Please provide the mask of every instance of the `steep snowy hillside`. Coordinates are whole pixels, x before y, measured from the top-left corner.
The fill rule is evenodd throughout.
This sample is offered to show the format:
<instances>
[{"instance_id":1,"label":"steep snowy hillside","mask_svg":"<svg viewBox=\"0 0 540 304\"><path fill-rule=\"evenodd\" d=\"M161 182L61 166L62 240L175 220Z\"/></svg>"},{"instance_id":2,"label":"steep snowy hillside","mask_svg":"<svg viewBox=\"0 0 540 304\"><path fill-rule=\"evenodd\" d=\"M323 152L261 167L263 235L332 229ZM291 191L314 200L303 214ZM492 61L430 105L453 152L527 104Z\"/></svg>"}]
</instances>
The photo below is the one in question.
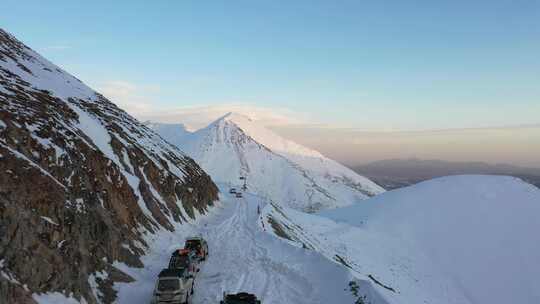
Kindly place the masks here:
<instances>
[{"instance_id":1,"label":"steep snowy hillside","mask_svg":"<svg viewBox=\"0 0 540 304\"><path fill-rule=\"evenodd\" d=\"M381 187L332 160L325 157L319 153L282 138L276 135L245 116L229 113L206 127L191 134L186 134L180 126L159 124L150 125L162 136L170 142L182 147L185 152L192 157L216 180L235 185L241 185L240 176L246 177L248 190L283 205L309 212L330 208L346 206L384 191Z\"/></svg>"},{"instance_id":2,"label":"steep snowy hillside","mask_svg":"<svg viewBox=\"0 0 540 304\"><path fill-rule=\"evenodd\" d=\"M154 123L147 121L143 123L149 128L153 130L158 131L159 135L164 138L170 143L178 147L182 147L184 142L185 142L186 138L193 133L187 129L183 124L168 124Z\"/></svg>"},{"instance_id":3,"label":"steep snowy hillside","mask_svg":"<svg viewBox=\"0 0 540 304\"><path fill-rule=\"evenodd\" d=\"M275 234L302 244L350 268L357 278L370 282L388 303L454 303L458 304L509 303L540 304L540 284L537 277L540 272L540 245L536 232L540 230L540 190L513 177L483 176L454 176L431 180L410 187L388 192L351 207L324 211L315 216L273 206L265 208L263 217L268 225L272 225Z\"/></svg>"},{"instance_id":4,"label":"steep snowy hillside","mask_svg":"<svg viewBox=\"0 0 540 304\"><path fill-rule=\"evenodd\" d=\"M51 295L61 298L63 294L86 303L111 303L115 298L114 282L131 282L131 277L114 267L113 263L123 263L132 267L144 267L139 257L148 251L147 237L158 231L169 230L205 211L217 198L217 189L207 174L191 159L106 99L32 50L4 31L0 29L0 303L30 303Z\"/></svg>"}]
</instances>

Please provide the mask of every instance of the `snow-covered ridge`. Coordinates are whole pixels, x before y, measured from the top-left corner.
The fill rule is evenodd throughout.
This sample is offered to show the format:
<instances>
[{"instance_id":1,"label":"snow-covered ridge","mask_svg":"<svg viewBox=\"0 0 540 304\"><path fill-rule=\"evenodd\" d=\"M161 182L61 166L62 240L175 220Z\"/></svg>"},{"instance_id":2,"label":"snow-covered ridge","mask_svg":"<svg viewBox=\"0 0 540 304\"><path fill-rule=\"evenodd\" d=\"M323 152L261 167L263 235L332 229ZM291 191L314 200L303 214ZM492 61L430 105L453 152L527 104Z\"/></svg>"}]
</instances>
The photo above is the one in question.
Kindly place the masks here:
<instances>
[{"instance_id":1,"label":"snow-covered ridge","mask_svg":"<svg viewBox=\"0 0 540 304\"><path fill-rule=\"evenodd\" d=\"M322 154L317 151L313 150L281 137L266 128L250 118L241 114L230 112L218 119L217 119L215 123L228 122L234 124L257 142L262 144L276 153L291 156L311 157L318 158L324 158Z\"/></svg>"},{"instance_id":2,"label":"snow-covered ridge","mask_svg":"<svg viewBox=\"0 0 540 304\"><path fill-rule=\"evenodd\" d=\"M14 37L0 28L0 35L5 37L0 45L0 60L2 65L3 73L10 72L18 76L19 80L25 81L33 88L37 90L46 90L53 93L56 96L64 100L70 97L76 97L86 99L95 97L95 92L78 79L63 70L46 59L36 52L20 42ZM1 89L6 91L6 88Z\"/></svg>"},{"instance_id":3,"label":"snow-covered ridge","mask_svg":"<svg viewBox=\"0 0 540 304\"><path fill-rule=\"evenodd\" d=\"M428 181L409 187L387 192L350 207L323 211L316 215L307 214L284 208L265 208L263 216L269 225L277 225L287 237L308 247L349 268L356 277L370 282L387 303L442 303L469 304L540 303L540 286L537 278L540 271L540 245L535 232L540 230L540 189L513 177L487 176L452 176Z\"/></svg>"},{"instance_id":4,"label":"snow-covered ridge","mask_svg":"<svg viewBox=\"0 0 540 304\"><path fill-rule=\"evenodd\" d=\"M334 161L325 157L318 152L284 139L244 115L229 113L213 122L206 127L191 133L186 131L181 126L155 123L149 125L170 142L180 147L193 158L216 180L235 186L241 185L240 176L246 177L249 190L273 201L297 209L310 212L323 209L349 205L384 191L381 187Z\"/></svg>"}]
</instances>

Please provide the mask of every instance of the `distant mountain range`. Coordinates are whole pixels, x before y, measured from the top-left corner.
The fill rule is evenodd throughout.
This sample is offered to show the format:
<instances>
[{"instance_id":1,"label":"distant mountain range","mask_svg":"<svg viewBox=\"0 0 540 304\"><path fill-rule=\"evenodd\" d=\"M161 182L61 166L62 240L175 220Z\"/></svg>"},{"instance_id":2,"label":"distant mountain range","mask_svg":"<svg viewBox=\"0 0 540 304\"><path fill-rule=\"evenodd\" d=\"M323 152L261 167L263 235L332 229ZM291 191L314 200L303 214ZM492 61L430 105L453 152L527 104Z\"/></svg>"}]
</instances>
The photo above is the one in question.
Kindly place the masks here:
<instances>
[{"instance_id":1,"label":"distant mountain range","mask_svg":"<svg viewBox=\"0 0 540 304\"><path fill-rule=\"evenodd\" d=\"M505 164L491 164L480 162L453 162L438 160L400 159L389 159L352 167L353 170L369 178L383 187L388 190L408 186L426 180L438 177L451 175L474 174L497 175L505 175L517 177L540 188L540 168L528 168Z\"/></svg>"}]
</instances>

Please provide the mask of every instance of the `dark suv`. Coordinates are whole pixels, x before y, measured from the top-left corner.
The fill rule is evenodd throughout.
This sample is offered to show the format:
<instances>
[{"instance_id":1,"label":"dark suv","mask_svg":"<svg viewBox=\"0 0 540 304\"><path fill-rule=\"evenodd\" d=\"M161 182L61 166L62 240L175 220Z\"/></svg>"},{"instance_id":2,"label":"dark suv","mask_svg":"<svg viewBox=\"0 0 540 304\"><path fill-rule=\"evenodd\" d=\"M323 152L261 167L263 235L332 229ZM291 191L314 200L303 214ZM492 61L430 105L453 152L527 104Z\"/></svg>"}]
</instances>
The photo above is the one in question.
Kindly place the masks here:
<instances>
[{"instance_id":1,"label":"dark suv","mask_svg":"<svg viewBox=\"0 0 540 304\"><path fill-rule=\"evenodd\" d=\"M192 251L199 260L202 261L206 260L206 259L208 255L208 245L206 241L201 237L193 237L186 239L186 241L184 247L186 249Z\"/></svg>"},{"instance_id":2,"label":"dark suv","mask_svg":"<svg viewBox=\"0 0 540 304\"><path fill-rule=\"evenodd\" d=\"M243 292L235 294L228 294L224 295L224 297L222 301L220 301L220 304L261 304L261 301L257 299L255 295Z\"/></svg>"},{"instance_id":3,"label":"dark suv","mask_svg":"<svg viewBox=\"0 0 540 304\"><path fill-rule=\"evenodd\" d=\"M170 269L186 269L187 273L194 276L199 270L198 259L195 254L195 253L190 250L186 249L180 249L174 251L171 256L168 267Z\"/></svg>"}]
</instances>

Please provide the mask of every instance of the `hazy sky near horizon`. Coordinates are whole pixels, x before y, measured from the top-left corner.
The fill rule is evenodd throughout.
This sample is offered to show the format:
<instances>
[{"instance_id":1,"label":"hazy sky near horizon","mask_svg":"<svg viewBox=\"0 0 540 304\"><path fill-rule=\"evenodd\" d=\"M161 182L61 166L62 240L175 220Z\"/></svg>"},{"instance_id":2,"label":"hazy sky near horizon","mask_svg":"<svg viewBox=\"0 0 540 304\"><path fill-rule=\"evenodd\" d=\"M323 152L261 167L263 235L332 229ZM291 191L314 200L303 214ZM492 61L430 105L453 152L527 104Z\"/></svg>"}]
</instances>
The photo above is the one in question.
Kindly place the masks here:
<instances>
[{"instance_id":1,"label":"hazy sky near horizon","mask_svg":"<svg viewBox=\"0 0 540 304\"><path fill-rule=\"evenodd\" d=\"M270 109L275 108L307 117L311 122L344 127L391 130L466 128L531 124L540 121L540 0L417 1L319 1L313 0L283 1L52 1L23 1L3 0L0 11L0 25L44 55L135 114L189 107L235 105L245 105Z\"/></svg>"},{"instance_id":2,"label":"hazy sky near horizon","mask_svg":"<svg viewBox=\"0 0 540 304\"><path fill-rule=\"evenodd\" d=\"M292 140L315 149L327 156L353 167L362 164L385 159L407 159L411 158L444 160L462 162L474 161L495 164L502 163L530 167L540 168L540 124L520 127L500 128L454 129L414 131L402 131L386 132L349 129L321 128L316 126L300 128L288 126L274 127L274 131Z\"/></svg>"},{"instance_id":3,"label":"hazy sky near horizon","mask_svg":"<svg viewBox=\"0 0 540 304\"><path fill-rule=\"evenodd\" d=\"M272 109L242 105L224 105L218 106L185 108L163 113L140 115L138 119L164 123L183 124L185 129L192 132L206 126L230 111L246 115L284 137L306 146L317 150L327 156L351 167L383 159L435 159L464 162L485 162L495 164L501 163L540 168L540 124L536 124L508 127L466 128L399 131L369 130L358 128L342 128L330 125L306 123L306 119L284 109Z\"/></svg>"}]
</instances>

